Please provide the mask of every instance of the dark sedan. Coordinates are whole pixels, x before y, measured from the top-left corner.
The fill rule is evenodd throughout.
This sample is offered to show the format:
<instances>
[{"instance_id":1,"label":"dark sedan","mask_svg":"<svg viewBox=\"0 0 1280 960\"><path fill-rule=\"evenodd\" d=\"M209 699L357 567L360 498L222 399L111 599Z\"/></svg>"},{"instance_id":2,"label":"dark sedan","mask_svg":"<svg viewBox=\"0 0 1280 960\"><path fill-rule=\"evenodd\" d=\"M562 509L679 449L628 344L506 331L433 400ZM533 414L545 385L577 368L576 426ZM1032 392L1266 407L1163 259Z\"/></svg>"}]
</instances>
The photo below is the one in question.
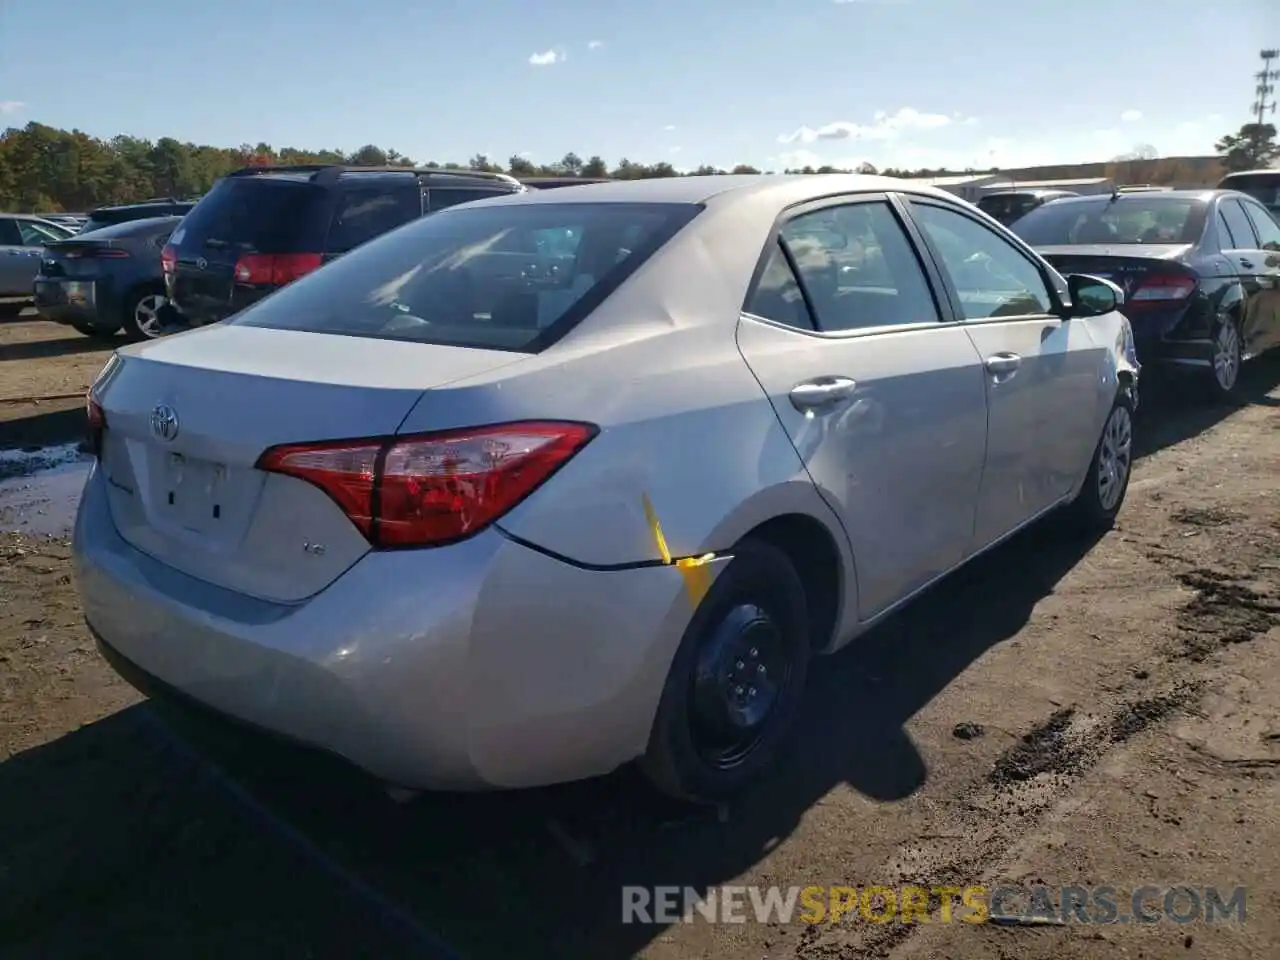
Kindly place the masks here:
<instances>
[{"instance_id":1,"label":"dark sedan","mask_svg":"<svg viewBox=\"0 0 1280 960\"><path fill-rule=\"evenodd\" d=\"M174 215L123 222L47 245L35 283L35 306L44 318L69 325L89 336L111 336L122 328L129 340L146 340L160 335L166 303L160 251L181 218Z\"/></svg>"},{"instance_id":2,"label":"dark sedan","mask_svg":"<svg viewBox=\"0 0 1280 960\"><path fill-rule=\"evenodd\" d=\"M1132 322L1139 361L1194 372L1216 398L1234 394L1242 361L1280 345L1280 225L1256 199L1235 191L1211 190L1128 193L1061 199L1030 212L1010 228L1064 274L1084 273L1110 280L1121 288L1126 299L1121 309Z\"/></svg>"}]
</instances>

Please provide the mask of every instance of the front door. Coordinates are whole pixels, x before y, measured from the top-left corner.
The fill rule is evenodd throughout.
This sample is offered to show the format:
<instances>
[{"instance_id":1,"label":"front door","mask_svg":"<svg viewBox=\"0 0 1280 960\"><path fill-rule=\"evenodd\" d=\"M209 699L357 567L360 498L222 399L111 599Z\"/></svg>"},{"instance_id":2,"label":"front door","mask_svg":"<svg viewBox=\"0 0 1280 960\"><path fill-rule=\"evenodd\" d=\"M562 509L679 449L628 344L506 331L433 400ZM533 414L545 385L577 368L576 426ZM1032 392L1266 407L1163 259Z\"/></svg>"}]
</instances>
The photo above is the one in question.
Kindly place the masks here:
<instances>
[{"instance_id":1,"label":"front door","mask_svg":"<svg viewBox=\"0 0 1280 960\"><path fill-rule=\"evenodd\" d=\"M979 358L964 330L935 299L932 267L926 268L904 224L886 196L839 199L801 208L784 224L748 300L737 331L740 350L767 394L819 492L840 518L854 554L860 618L871 618L962 561L969 545L982 470L986 432L984 377Z\"/></svg>"},{"instance_id":2,"label":"front door","mask_svg":"<svg viewBox=\"0 0 1280 960\"><path fill-rule=\"evenodd\" d=\"M980 550L1067 496L1081 478L1096 443L1098 376L1102 352L1111 346L1095 343L1084 323L1062 319L1049 280L1038 263L990 226L948 204L913 198L910 212L934 251L966 330L984 365L988 405L987 455L972 547Z\"/></svg>"},{"instance_id":3,"label":"front door","mask_svg":"<svg viewBox=\"0 0 1280 960\"><path fill-rule=\"evenodd\" d=\"M0 296L32 296L34 277L39 272L41 246L30 247L26 246L16 218L0 217Z\"/></svg>"}]
</instances>

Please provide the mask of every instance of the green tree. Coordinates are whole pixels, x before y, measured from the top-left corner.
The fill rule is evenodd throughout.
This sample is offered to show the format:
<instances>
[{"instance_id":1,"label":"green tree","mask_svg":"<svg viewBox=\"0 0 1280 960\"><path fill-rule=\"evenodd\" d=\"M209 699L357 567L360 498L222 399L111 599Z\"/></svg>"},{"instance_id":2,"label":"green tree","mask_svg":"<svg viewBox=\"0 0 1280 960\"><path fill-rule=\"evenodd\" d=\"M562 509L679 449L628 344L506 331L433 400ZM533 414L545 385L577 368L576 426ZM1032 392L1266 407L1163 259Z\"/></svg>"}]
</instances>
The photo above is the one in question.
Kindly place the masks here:
<instances>
[{"instance_id":1,"label":"green tree","mask_svg":"<svg viewBox=\"0 0 1280 960\"><path fill-rule=\"evenodd\" d=\"M1280 147L1277 143L1277 129L1274 124L1253 122L1243 125L1237 133L1223 136L1215 145L1223 166L1229 173L1268 167L1280 157Z\"/></svg>"}]
</instances>

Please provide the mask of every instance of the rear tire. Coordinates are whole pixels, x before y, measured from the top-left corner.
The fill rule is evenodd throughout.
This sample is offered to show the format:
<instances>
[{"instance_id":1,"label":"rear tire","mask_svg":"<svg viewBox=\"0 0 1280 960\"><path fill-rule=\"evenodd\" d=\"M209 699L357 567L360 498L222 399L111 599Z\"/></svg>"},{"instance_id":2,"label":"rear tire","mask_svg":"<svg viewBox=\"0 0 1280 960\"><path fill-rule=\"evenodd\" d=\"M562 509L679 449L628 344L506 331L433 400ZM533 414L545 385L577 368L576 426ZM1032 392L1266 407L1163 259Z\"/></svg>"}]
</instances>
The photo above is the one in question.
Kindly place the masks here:
<instances>
[{"instance_id":1,"label":"rear tire","mask_svg":"<svg viewBox=\"0 0 1280 960\"><path fill-rule=\"evenodd\" d=\"M1122 391L1117 397L1107 417L1082 489L1067 511L1073 527L1090 532L1104 531L1112 526L1124 502L1132 470L1133 452L1133 402L1127 391Z\"/></svg>"},{"instance_id":2,"label":"rear tire","mask_svg":"<svg viewBox=\"0 0 1280 960\"><path fill-rule=\"evenodd\" d=\"M660 792L679 800L710 803L725 800L763 777L777 762L796 718L810 658L809 615L803 586L793 565L782 551L765 541L744 540L692 616L668 674L646 752L639 769Z\"/></svg>"},{"instance_id":3,"label":"rear tire","mask_svg":"<svg viewBox=\"0 0 1280 960\"><path fill-rule=\"evenodd\" d=\"M1238 322L1233 316L1226 314L1218 318L1212 332L1213 345L1210 351L1210 369L1205 385L1211 400L1221 403L1229 403L1238 399L1238 388L1243 356L1243 345Z\"/></svg>"},{"instance_id":4,"label":"rear tire","mask_svg":"<svg viewBox=\"0 0 1280 960\"><path fill-rule=\"evenodd\" d=\"M163 335L163 308L167 301L163 288L158 286L147 286L134 289L125 299L122 314L122 327L127 338L133 342L137 342L155 339Z\"/></svg>"}]
</instances>

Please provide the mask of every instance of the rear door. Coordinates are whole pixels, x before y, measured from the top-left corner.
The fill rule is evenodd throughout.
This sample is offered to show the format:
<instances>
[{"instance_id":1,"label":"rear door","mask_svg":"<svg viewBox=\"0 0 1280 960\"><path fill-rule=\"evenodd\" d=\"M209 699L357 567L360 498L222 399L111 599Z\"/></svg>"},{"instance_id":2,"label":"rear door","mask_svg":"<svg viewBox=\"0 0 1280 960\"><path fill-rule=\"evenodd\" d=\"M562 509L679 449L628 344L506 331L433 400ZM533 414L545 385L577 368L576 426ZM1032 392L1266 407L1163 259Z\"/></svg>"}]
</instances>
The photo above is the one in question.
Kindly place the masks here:
<instances>
[{"instance_id":1,"label":"rear door","mask_svg":"<svg viewBox=\"0 0 1280 960\"><path fill-rule=\"evenodd\" d=\"M237 307L235 269L240 257L250 254L323 254L329 218L329 192L302 179L271 176L225 177L188 213L169 240L176 256L170 294L182 313L197 319L221 319Z\"/></svg>"},{"instance_id":2,"label":"rear door","mask_svg":"<svg viewBox=\"0 0 1280 960\"><path fill-rule=\"evenodd\" d=\"M988 424L986 461L974 532L974 549L982 549L1065 497L1079 480L1096 443L1098 375L1105 346L1094 342L1085 323L1062 319L1049 277L1034 258L987 225L950 204L914 197L909 206L945 277L954 306L985 367Z\"/></svg>"},{"instance_id":3,"label":"rear door","mask_svg":"<svg viewBox=\"0 0 1280 960\"><path fill-rule=\"evenodd\" d=\"M1260 351L1280 346L1280 225L1272 214L1260 204L1252 201L1241 201L1242 205L1258 237L1260 250L1256 271L1258 290L1256 298L1254 320L1257 338L1256 350Z\"/></svg>"},{"instance_id":4,"label":"rear door","mask_svg":"<svg viewBox=\"0 0 1280 960\"><path fill-rule=\"evenodd\" d=\"M791 214L770 246L738 327L739 348L767 395L821 495L841 520L855 555L860 617L872 618L960 562L970 545L986 441L986 403L980 359L962 326L954 323L928 279L938 275L921 259L893 202L882 194L811 205Z\"/></svg>"},{"instance_id":5,"label":"rear door","mask_svg":"<svg viewBox=\"0 0 1280 960\"><path fill-rule=\"evenodd\" d=\"M1262 244L1241 202L1233 197L1225 197L1218 205L1229 243L1224 242L1223 255L1241 285L1243 296L1241 328L1242 346L1246 355L1265 349L1270 326L1263 315L1263 295L1269 279L1266 275L1267 252L1261 249Z\"/></svg>"}]
</instances>

